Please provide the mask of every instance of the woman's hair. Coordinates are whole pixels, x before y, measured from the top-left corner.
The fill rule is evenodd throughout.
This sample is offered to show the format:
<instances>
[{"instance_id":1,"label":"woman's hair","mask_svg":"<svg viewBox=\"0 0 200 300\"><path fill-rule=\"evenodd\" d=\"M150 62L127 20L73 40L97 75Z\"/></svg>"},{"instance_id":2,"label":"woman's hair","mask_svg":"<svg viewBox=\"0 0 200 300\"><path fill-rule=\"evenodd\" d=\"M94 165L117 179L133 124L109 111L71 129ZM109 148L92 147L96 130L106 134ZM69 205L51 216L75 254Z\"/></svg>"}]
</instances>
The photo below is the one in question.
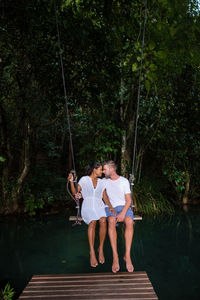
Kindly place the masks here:
<instances>
[{"instance_id":1,"label":"woman's hair","mask_svg":"<svg viewBox=\"0 0 200 300\"><path fill-rule=\"evenodd\" d=\"M91 175L94 169L98 169L102 164L99 162L95 162L87 166L86 171L86 175L89 175L87 176Z\"/></svg>"}]
</instances>

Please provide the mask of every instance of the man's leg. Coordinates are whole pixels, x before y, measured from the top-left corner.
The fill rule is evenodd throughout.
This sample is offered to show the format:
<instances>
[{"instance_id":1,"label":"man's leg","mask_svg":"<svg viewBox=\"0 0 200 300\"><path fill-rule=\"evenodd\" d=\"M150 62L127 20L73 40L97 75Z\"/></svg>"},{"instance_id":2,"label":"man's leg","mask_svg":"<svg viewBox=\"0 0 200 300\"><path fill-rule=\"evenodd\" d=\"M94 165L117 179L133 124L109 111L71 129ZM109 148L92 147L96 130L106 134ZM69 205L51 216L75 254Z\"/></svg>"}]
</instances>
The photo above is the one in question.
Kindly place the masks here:
<instances>
[{"instance_id":1,"label":"man's leg","mask_svg":"<svg viewBox=\"0 0 200 300\"><path fill-rule=\"evenodd\" d=\"M134 268L131 259L131 254L130 256L132 242L133 236L133 221L131 217L127 216L126 218L125 216L125 222L124 220L125 226L125 254L124 259L126 263L126 267L128 272L133 272Z\"/></svg>"},{"instance_id":2,"label":"man's leg","mask_svg":"<svg viewBox=\"0 0 200 300\"><path fill-rule=\"evenodd\" d=\"M113 258L112 271L114 273L118 272L120 268L119 265L119 261L117 249L117 239L116 222L116 218L112 216L109 216L108 219L108 230L111 246L113 254Z\"/></svg>"},{"instance_id":3,"label":"man's leg","mask_svg":"<svg viewBox=\"0 0 200 300\"><path fill-rule=\"evenodd\" d=\"M90 252L90 264L92 267L96 267L98 264L96 257L94 248L95 236L96 221L91 221L88 226L88 237Z\"/></svg>"},{"instance_id":4,"label":"man's leg","mask_svg":"<svg viewBox=\"0 0 200 300\"><path fill-rule=\"evenodd\" d=\"M104 254L103 250L105 238L106 237L107 227L106 219L107 218L104 217L100 218L99 223L99 250L98 248L99 252L99 261L102 265L105 261Z\"/></svg>"}]
</instances>

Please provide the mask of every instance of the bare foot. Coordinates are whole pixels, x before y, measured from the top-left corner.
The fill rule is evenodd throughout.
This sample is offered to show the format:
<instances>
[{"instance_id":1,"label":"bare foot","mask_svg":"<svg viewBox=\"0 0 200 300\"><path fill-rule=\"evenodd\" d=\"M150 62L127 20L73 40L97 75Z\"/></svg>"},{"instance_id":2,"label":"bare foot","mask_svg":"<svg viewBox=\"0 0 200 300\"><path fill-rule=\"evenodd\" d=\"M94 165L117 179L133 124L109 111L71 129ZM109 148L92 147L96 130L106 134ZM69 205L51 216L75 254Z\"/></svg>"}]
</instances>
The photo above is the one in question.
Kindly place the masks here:
<instances>
[{"instance_id":1,"label":"bare foot","mask_svg":"<svg viewBox=\"0 0 200 300\"><path fill-rule=\"evenodd\" d=\"M130 257L126 258L124 256L124 259L126 263L126 268L128 272L133 272L134 270L134 266L133 265Z\"/></svg>"},{"instance_id":2,"label":"bare foot","mask_svg":"<svg viewBox=\"0 0 200 300\"><path fill-rule=\"evenodd\" d=\"M98 264L95 253L93 254L90 253L90 263L91 267L96 267Z\"/></svg>"},{"instance_id":3,"label":"bare foot","mask_svg":"<svg viewBox=\"0 0 200 300\"><path fill-rule=\"evenodd\" d=\"M114 259L113 258L112 271L113 273L117 273L120 269L119 262L118 258Z\"/></svg>"},{"instance_id":4,"label":"bare foot","mask_svg":"<svg viewBox=\"0 0 200 300\"><path fill-rule=\"evenodd\" d=\"M104 253L103 254L103 249L100 250L100 248L98 249L99 253L99 262L102 264L104 264L105 260Z\"/></svg>"}]
</instances>

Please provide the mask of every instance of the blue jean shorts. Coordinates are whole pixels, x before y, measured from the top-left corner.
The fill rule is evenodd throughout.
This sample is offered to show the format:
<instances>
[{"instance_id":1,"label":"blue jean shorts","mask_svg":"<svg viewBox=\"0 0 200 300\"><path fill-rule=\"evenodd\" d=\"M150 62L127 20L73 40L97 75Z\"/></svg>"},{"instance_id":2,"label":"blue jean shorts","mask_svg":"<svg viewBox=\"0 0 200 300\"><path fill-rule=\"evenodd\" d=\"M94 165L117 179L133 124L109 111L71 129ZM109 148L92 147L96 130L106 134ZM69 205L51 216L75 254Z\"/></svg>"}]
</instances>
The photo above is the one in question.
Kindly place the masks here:
<instances>
[{"instance_id":1,"label":"blue jean shorts","mask_svg":"<svg viewBox=\"0 0 200 300\"><path fill-rule=\"evenodd\" d=\"M115 211L116 211L117 215L123 210L124 206L122 205L114 207ZM126 213L125 217L129 216L130 217L133 219L133 212L131 208L129 207ZM116 217L115 216L109 209L109 207L107 207L105 208L106 214L107 217L112 216Z\"/></svg>"}]
</instances>

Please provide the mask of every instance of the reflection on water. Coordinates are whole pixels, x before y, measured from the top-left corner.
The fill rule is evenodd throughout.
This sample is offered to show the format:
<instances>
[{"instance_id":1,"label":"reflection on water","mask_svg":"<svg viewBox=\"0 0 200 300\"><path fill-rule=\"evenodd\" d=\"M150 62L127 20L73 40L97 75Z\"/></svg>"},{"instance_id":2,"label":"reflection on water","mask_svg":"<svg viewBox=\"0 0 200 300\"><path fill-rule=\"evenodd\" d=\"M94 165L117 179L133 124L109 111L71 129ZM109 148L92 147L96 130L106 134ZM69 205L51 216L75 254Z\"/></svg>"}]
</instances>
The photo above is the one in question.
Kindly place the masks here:
<instances>
[{"instance_id":1,"label":"reflection on water","mask_svg":"<svg viewBox=\"0 0 200 300\"><path fill-rule=\"evenodd\" d=\"M72 227L64 215L59 215L40 218L30 219L14 219L9 218L1 220L0 225L0 285L2 286L9 281L14 288L18 296L33 274L89 273L90 272L111 272L112 254L108 238L105 243L105 251L106 263L94 269L89 266L88 246L87 237L87 226L84 224L81 226ZM135 225L135 230L132 251L132 257L136 271L145 270L149 277L160 300L161 299L200 299L200 211L195 210L187 212L179 212L172 216L161 216L156 218L150 217L144 217L142 221L137 221ZM123 233L124 229L121 224L118 228L118 246L120 257L120 261L121 271L126 271L123 260L124 246Z\"/></svg>"},{"instance_id":2,"label":"reflection on water","mask_svg":"<svg viewBox=\"0 0 200 300\"><path fill-rule=\"evenodd\" d=\"M135 242L138 238L138 244L135 244L135 255L137 258L137 268L146 270L159 297L159 299L200 299L200 261L199 257L200 253L200 212L194 211L186 213L182 212L178 213L172 217L160 217L159 219L145 218L143 222L136 225L135 236Z\"/></svg>"}]
</instances>

